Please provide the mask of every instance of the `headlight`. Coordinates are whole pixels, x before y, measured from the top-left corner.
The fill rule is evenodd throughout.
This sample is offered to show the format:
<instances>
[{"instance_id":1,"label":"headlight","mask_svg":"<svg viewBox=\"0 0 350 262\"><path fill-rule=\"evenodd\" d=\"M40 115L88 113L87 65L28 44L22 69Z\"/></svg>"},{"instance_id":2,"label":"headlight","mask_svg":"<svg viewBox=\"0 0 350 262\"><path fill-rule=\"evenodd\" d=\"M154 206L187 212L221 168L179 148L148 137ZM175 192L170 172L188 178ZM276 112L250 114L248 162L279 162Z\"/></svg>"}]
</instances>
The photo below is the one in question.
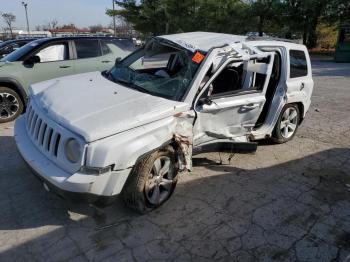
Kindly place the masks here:
<instances>
[{"instance_id":1,"label":"headlight","mask_svg":"<svg viewBox=\"0 0 350 262\"><path fill-rule=\"evenodd\" d=\"M80 145L76 139L72 138L66 142L65 148L66 156L69 161L73 163L77 163L80 160L81 156L81 152Z\"/></svg>"}]
</instances>

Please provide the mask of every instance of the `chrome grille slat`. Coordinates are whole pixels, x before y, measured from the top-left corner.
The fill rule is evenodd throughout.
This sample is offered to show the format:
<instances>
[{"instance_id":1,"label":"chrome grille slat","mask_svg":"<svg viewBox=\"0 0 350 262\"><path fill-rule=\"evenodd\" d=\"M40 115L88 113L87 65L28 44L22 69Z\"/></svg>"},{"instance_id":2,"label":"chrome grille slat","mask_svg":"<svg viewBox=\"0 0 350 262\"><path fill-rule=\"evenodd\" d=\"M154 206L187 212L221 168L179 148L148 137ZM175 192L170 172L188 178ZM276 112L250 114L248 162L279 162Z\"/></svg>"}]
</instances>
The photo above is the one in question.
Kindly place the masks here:
<instances>
[{"instance_id":1,"label":"chrome grille slat","mask_svg":"<svg viewBox=\"0 0 350 262\"><path fill-rule=\"evenodd\" d=\"M45 136L44 143L43 145L45 150L48 151L49 151L50 146L50 142L52 135L53 130L52 128L48 126Z\"/></svg>"},{"instance_id":2,"label":"chrome grille slat","mask_svg":"<svg viewBox=\"0 0 350 262\"><path fill-rule=\"evenodd\" d=\"M29 105L29 107L26 116L26 126L28 134L34 144L42 150L49 153L49 156L57 158L59 154L60 143L62 142L62 134L57 130L42 117L36 110L33 105Z\"/></svg>"},{"instance_id":3,"label":"chrome grille slat","mask_svg":"<svg viewBox=\"0 0 350 262\"><path fill-rule=\"evenodd\" d=\"M58 135L60 135L56 132L54 132L51 139L50 144L50 153L53 155L55 155L56 141L57 143Z\"/></svg>"},{"instance_id":4,"label":"chrome grille slat","mask_svg":"<svg viewBox=\"0 0 350 262\"><path fill-rule=\"evenodd\" d=\"M32 121L30 129L30 134L33 135L35 126L38 116L39 115L35 114Z\"/></svg>"},{"instance_id":5,"label":"chrome grille slat","mask_svg":"<svg viewBox=\"0 0 350 262\"><path fill-rule=\"evenodd\" d=\"M29 115L28 120L27 130L29 131L30 129L32 118L34 114L34 111L32 110Z\"/></svg>"},{"instance_id":6,"label":"chrome grille slat","mask_svg":"<svg viewBox=\"0 0 350 262\"><path fill-rule=\"evenodd\" d=\"M45 132L46 132L47 125L48 124L44 123L43 122L42 127L39 134L38 141L40 146L42 146L44 141Z\"/></svg>"},{"instance_id":7,"label":"chrome grille slat","mask_svg":"<svg viewBox=\"0 0 350 262\"><path fill-rule=\"evenodd\" d=\"M57 158L58 154L59 145L61 137L61 136L58 132L55 140L54 151L54 156L56 156Z\"/></svg>"},{"instance_id":8,"label":"chrome grille slat","mask_svg":"<svg viewBox=\"0 0 350 262\"><path fill-rule=\"evenodd\" d=\"M29 117L31 113L32 109L32 108L33 107L29 106L26 116L26 125L28 129Z\"/></svg>"},{"instance_id":9,"label":"chrome grille slat","mask_svg":"<svg viewBox=\"0 0 350 262\"><path fill-rule=\"evenodd\" d=\"M28 139L31 141L33 147L37 149L47 160L51 161L64 171L72 174L76 172L80 169L84 155L82 155L80 161L73 163L68 160L65 152L65 144L68 140L73 138L82 143L81 138L77 137L78 136L48 117L46 112L39 109L33 100L28 104L28 109L24 117L26 123L25 127Z\"/></svg>"},{"instance_id":10,"label":"chrome grille slat","mask_svg":"<svg viewBox=\"0 0 350 262\"><path fill-rule=\"evenodd\" d=\"M39 119L37 122L36 127L35 125L34 139L37 140L38 140L39 133L42 122L42 119Z\"/></svg>"}]
</instances>

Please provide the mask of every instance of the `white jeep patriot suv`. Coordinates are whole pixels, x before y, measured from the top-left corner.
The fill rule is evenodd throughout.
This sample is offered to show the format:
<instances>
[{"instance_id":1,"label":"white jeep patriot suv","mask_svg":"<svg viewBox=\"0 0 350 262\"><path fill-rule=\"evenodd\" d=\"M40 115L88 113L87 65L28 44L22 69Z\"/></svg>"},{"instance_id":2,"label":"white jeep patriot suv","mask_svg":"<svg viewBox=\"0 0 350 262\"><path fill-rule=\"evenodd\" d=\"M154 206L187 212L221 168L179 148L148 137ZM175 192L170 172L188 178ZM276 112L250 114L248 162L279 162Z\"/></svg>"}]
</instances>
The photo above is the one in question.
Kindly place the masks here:
<instances>
[{"instance_id":1,"label":"white jeep patriot suv","mask_svg":"<svg viewBox=\"0 0 350 262\"><path fill-rule=\"evenodd\" d=\"M103 203L121 194L127 205L142 213L156 208L168 200L175 188L179 171L191 168L192 152L215 151L232 151L245 145L256 148L256 140L269 138L278 143L285 143L293 138L309 107L313 86L310 58L305 46L278 40L253 39L248 37L213 33L196 32L155 37L123 60L117 59L114 67L110 71L88 73L59 78L31 85L30 100L26 114L20 117L15 123L15 138L19 151L25 160L47 187L64 196L70 195L82 197L92 203Z\"/></svg>"}]
</instances>

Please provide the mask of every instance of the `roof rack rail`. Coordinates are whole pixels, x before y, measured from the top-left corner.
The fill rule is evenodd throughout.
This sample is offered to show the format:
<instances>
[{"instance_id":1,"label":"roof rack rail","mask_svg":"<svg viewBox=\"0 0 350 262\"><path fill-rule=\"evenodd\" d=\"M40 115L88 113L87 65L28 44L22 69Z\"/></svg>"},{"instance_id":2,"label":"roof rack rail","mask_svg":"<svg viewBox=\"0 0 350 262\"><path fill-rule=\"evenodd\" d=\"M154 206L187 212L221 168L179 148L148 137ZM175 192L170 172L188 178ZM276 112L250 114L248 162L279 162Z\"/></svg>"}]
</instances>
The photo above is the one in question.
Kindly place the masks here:
<instances>
[{"instance_id":1,"label":"roof rack rail","mask_svg":"<svg viewBox=\"0 0 350 262\"><path fill-rule=\"evenodd\" d=\"M297 41L295 40L287 39L272 37L267 37L261 36L263 37L257 36L248 36L246 40L249 41L256 41L261 40L270 41L268 40L273 41L280 41L292 43L297 43Z\"/></svg>"}]
</instances>

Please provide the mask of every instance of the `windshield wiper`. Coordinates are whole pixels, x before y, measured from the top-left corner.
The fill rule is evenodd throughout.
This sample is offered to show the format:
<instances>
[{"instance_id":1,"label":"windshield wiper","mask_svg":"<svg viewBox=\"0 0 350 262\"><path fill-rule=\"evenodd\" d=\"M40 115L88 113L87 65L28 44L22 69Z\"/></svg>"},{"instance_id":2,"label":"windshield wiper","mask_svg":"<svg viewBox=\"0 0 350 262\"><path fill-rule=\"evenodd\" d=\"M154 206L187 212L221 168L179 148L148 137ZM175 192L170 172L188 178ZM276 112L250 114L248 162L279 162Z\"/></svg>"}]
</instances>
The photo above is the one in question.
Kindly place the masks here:
<instances>
[{"instance_id":1,"label":"windshield wiper","mask_svg":"<svg viewBox=\"0 0 350 262\"><path fill-rule=\"evenodd\" d=\"M135 90L145 93L152 95L154 95L153 93L146 89L133 83L134 82L129 82L124 84L128 85L127 86Z\"/></svg>"},{"instance_id":2,"label":"windshield wiper","mask_svg":"<svg viewBox=\"0 0 350 262\"><path fill-rule=\"evenodd\" d=\"M102 75L111 81L117 83L122 84L122 85L133 89L138 91L152 95L154 95L153 93L146 89L133 83L133 82L118 78L115 78L111 71L104 71L103 70Z\"/></svg>"}]
</instances>

